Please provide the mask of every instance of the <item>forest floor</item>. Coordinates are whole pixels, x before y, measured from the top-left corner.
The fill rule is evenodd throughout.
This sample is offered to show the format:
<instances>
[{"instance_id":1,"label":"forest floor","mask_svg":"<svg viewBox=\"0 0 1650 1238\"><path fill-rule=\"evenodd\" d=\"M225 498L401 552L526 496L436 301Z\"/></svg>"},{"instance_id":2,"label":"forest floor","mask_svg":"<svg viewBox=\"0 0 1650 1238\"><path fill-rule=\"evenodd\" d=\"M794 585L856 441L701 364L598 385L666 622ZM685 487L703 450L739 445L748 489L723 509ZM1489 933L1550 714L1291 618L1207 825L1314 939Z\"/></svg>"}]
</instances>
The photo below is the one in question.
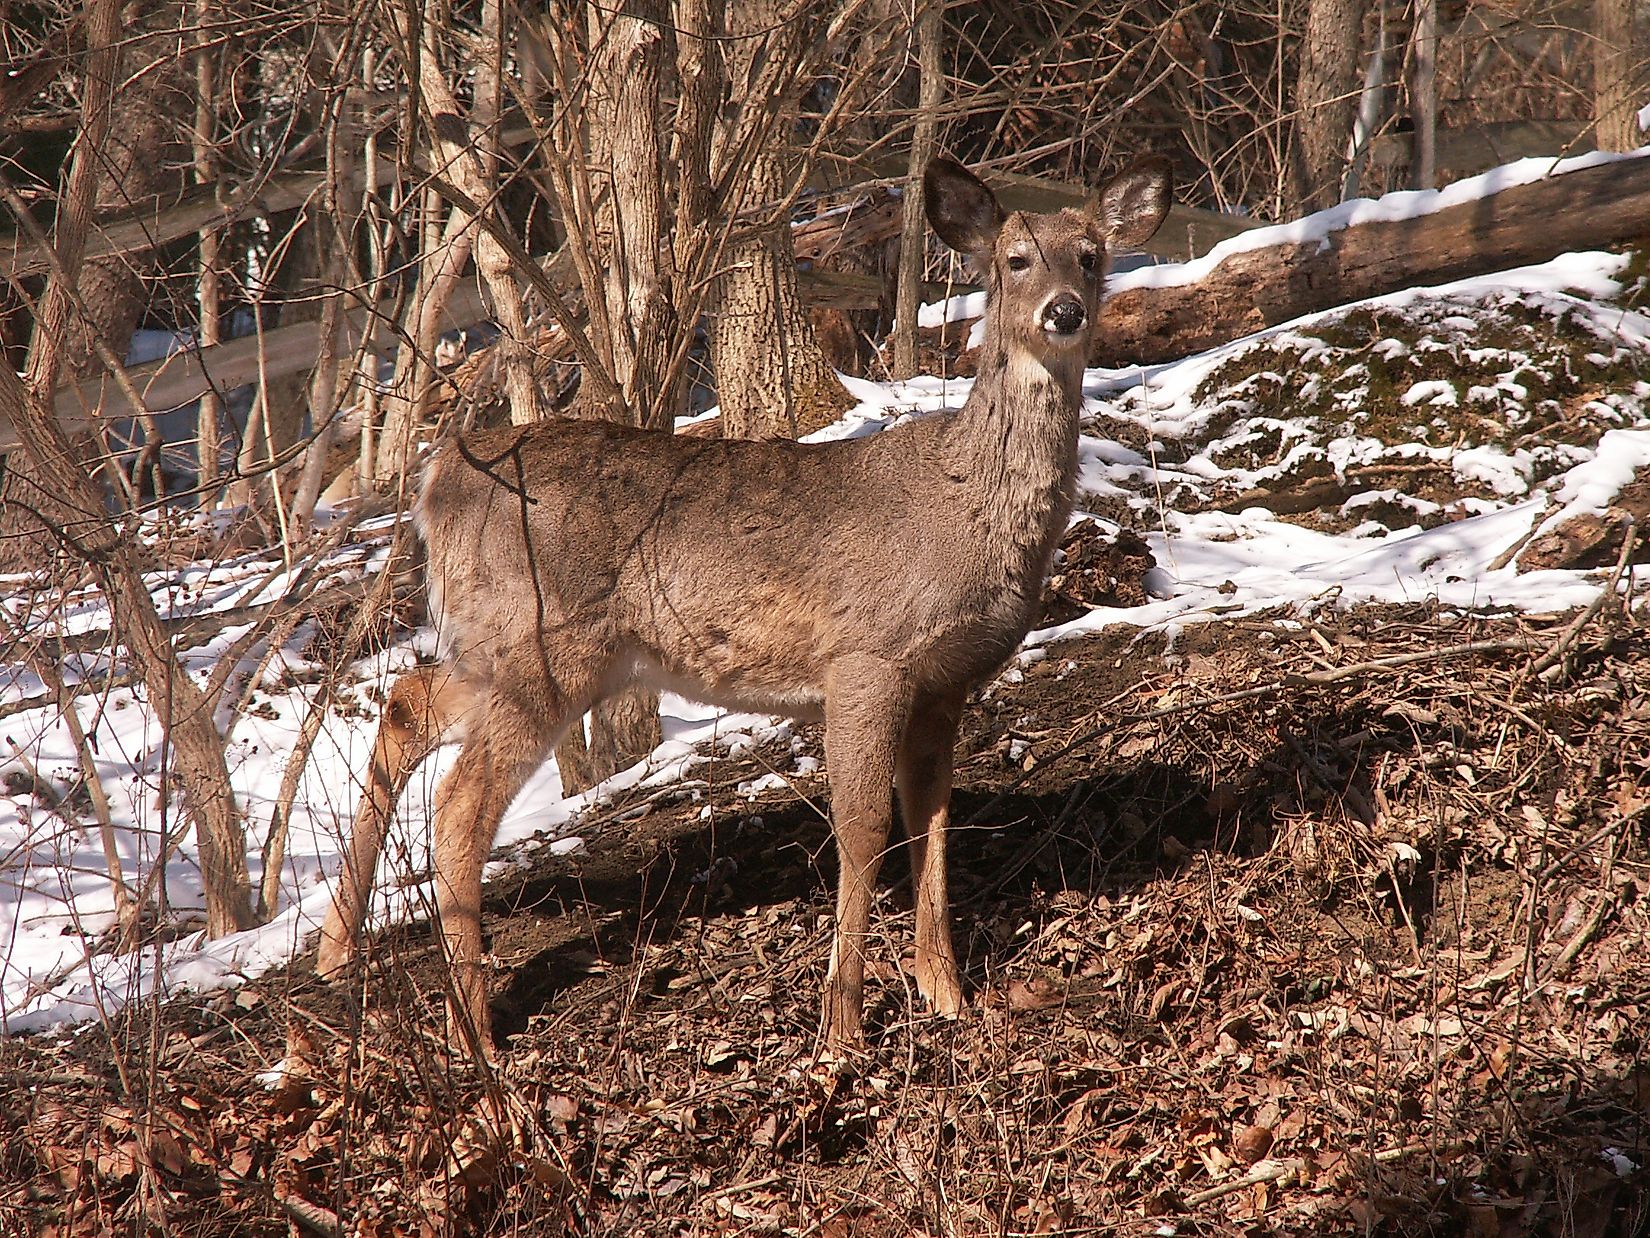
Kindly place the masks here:
<instances>
[{"instance_id":1,"label":"forest floor","mask_svg":"<svg viewBox=\"0 0 1650 1238\"><path fill-rule=\"evenodd\" d=\"M955 931L970 1001L955 1021L924 1014L910 984L911 914L904 859L891 856L876 909L865 1057L836 1070L816 1062L814 1034L830 939L834 869L824 776L771 778L794 750L719 756L685 785L620 794L585 852L535 856L487 888L497 1065L480 1070L445 1051L440 953L426 924L390 932L353 991L320 986L305 960L232 991L131 1008L68 1037L0 1040L0 1233L409 1234L419 1233L912 1235L1404 1233L1630 1235L1650 1225L1650 1069L1644 1035L1650 1000L1650 636L1630 602L1586 614L1472 616L1431 606L1307 607L1182 627L1174 644L1121 627L1048 647L1046 658L996 679L967 710L958 758L951 865Z\"/></svg>"}]
</instances>

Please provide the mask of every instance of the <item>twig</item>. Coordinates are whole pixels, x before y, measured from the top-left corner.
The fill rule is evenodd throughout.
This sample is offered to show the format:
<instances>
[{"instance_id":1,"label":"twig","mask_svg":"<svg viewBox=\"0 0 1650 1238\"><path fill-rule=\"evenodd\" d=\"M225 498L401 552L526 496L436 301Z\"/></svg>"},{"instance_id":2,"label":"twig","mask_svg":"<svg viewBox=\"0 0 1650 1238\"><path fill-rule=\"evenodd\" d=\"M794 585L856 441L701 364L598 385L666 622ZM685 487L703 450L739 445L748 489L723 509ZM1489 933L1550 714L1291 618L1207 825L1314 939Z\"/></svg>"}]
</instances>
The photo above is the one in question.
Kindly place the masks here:
<instances>
[{"instance_id":1,"label":"twig","mask_svg":"<svg viewBox=\"0 0 1650 1238\"><path fill-rule=\"evenodd\" d=\"M709 1191L700 1197L701 1203L708 1203L722 1197L759 1189L787 1181L789 1174L777 1172L761 1178L742 1181Z\"/></svg>"},{"instance_id":2,"label":"twig","mask_svg":"<svg viewBox=\"0 0 1650 1238\"><path fill-rule=\"evenodd\" d=\"M1602 838L1622 831L1650 811L1650 802L1627 814L1610 820L1582 840L1573 845L1556 859L1547 864L1535 878L1537 884L1545 883L1557 875L1566 864Z\"/></svg>"},{"instance_id":3,"label":"twig","mask_svg":"<svg viewBox=\"0 0 1650 1238\"><path fill-rule=\"evenodd\" d=\"M140 907L134 902L125 878L108 797L74 699L67 699L61 675L43 659L37 659L36 672L53 688L62 704L59 712L75 746L85 786L98 823L100 840L111 885L117 923L121 931L122 949L127 949L136 944L141 915Z\"/></svg>"},{"instance_id":4,"label":"twig","mask_svg":"<svg viewBox=\"0 0 1650 1238\"><path fill-rule=\"evenodd\" d=\"M79 1086L107 1090L114 1086L110 1080L84 1071L37 1071L0 1066L0 1078L33 1087L52 1086Z\"/></svg>"},{"instance_id":5,"label":"twig","mask_svg":"<svg viewBox=\"0 0 1650 1238\"><path fill-rule=\"evenodd\" d=\"M1281 683L1292 686L1301 685L1325 685L1376 671L1392 669L1451 656L1495 652L1506 652L1528 649L1528 642L1523 640L1484 640L1436 649L1415 651L1305 674L1286 674Z\"/></svg>"},{"instance_id":6,"label":"twig","mask_svg":"<svg viewBox=\"0 0 1650 1238\"><path fill-rule=\"evenodd\" d=\"M1275 1182L1293 1177L1301 1167L1299 1161L1263 1161L1250 1170L1244 1177L1186 1196L1185 1203L1190 1207L1213 1201L1262 1183Z\"/></svg>"},{"instance_id":7,"label":"twig","mask_svg":"<svg viewBox=\"0 0 1650 1238\"><path fill-rule=\"evenodd\" d=\"M1547 970L1540 983L1544 985L1560 978L1579 954L1597 935L1609 911L1617 905L1618 897L1614 892L1607 890L1602 894L1588 918L1576 932Z\"/></svg>"},{"instance_id":8,"label":"twig","mask_svg":"<svg viewBox=\"0 0 1650 1238\"><path fill-rule=\"evenodd\" d=\"M1546 672L1558 665L1581 632L1598 614L1607 600L1617 596L1619 584L1636 543L1636 521L1630 517L1622 522L1622 546L1615 566L1607 583L1585 610L1568 625L1547 652L1530 667L1529 673L1546 678Z\"/></svg>"},{"instance_id":9,"label":"twig","mask_svg":"<svg viewBox=\"0 0 1650 1238\"><path fill-rule=\"evenodd\" d=\"M1538 529L1543 526L1544 518L1551 507L1551 497L1549 494L1546 507L1542 511L1534 516L1525 532L1508 546L1489 563L1487 570L1492 572L1502 570L1512 563L1534 537Z\"/></svg>"},{"instance_id":10,"label":"twig","mask_svg":"<svg viewBox=\"0 0 1650 1238\"><path fill-rule=\"evenodd\" d=\"M1340 796L1352 809L1355 816L1367 827L1373 829L1378 823L1375 810L1361 790L1351 783L1336 779L1315 753L1309 750L1288 728L1279 726L1279 733L1289 748L1294 751L1313 778L1328 792Z\"/></svg>"},{"instance_id":11,"label":"twig","mask_svg":"<svg viewBox=\"0 0 1650 1238\"><path fill-rule=\"evenodd\" d=\"M338 1215L334 1212L321 1206L295 1196L287 1195L276 1195L275 1202L297 1224L327 1238L336 1238L341 1232Z\"/></svg>"},{"instance_id":12,"label":"twig","mask_svg":"<svg viewBox=\"0 0 1650 1238\"><path fill-rule=\"evenodd\" d=\"M275 914L292 815L292 807L302 775L308 764L315 739L335 699L335 687L340 671L358 656L373 618L390 607L394 598L394 574L386 570L374 580L374 588L355 610L343 642L333 660L336 669L327 676L311 703L296 744L284 771L263 852L263 869L257 911L260 921L266 921Z\"/></svg>"},{"instance_id":13,"label":"twig","mask_svg":"<svg viewBox=\"0 0 1650 1238\"><path fill-rule=\"evenodd\" d=\"M257 619L282 606L291 606L299 619L309 619L327 611L361 601L374 587L376 573L349 583L325 587L299 599L288 596L209 615L162 621L162 628L177 636L178 645L224 627ZM85 676L67 688L76 696L128 686L142 680L139 670L129 668ZM0 718L42 707L50 703L43 694L0 703ZM397 600L416 591L414 586L397 584L394 595ZM97 640L107 645L113 644L115 639L107 630L96 633ZM83 643L77 638L61 642L64 650Z\"/></svg>"},{"instance_id":14,"label":"twig","mask_svg":"<svg viewBox=\"0 0 1650 1238\"><path fill-rule=\"evenodd\" d=\"M1372 1154L1369 1158L1372 1164L1390 1164L1412 1155L1426 1153L1436 1155L1445 1155L1460 1151L1464 1145L1457 1141L1435 1146L1424 1143L1414 1143L1382 1150Z\"/></svg>"}]
</instances>

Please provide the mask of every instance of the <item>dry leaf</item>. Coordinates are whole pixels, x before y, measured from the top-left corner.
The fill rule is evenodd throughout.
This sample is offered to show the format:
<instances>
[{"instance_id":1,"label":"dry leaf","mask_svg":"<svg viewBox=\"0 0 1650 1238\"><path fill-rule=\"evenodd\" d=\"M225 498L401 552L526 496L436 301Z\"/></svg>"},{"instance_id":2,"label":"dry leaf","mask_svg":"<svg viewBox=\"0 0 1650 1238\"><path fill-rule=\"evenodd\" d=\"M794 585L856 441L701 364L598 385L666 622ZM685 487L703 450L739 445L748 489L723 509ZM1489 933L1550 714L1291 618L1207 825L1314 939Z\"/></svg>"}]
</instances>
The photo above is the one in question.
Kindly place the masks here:
<instances>
[{"instance_id":1,"label":"dry leaf","mask_svg":"<svg viewBox=\"0 0 1650 1238\"><path fill-rule=\"evenodd\" d=\"M1233 1147L1239 1161L1247 1165L1252 1165L1267 1156L1274 1144L1274 1132L1262 1125L1250 1125L1243 1130L1233 1139Z\"/></svg>"},{"instance_id":2,"label":"dry leaf","mask_svg":"<svg viewBox=\"0 0 1650 1238\"><path fill-rule=\"evenodd\" d=\"M1034 1011L1046 1009L1060 1005L1065 999L1064 991L1047 978L1039 976L1027 982L1011 979L1004 992L1006 1003L1011 1010L1022 1011Z\"/></svg>"}]
</instances>

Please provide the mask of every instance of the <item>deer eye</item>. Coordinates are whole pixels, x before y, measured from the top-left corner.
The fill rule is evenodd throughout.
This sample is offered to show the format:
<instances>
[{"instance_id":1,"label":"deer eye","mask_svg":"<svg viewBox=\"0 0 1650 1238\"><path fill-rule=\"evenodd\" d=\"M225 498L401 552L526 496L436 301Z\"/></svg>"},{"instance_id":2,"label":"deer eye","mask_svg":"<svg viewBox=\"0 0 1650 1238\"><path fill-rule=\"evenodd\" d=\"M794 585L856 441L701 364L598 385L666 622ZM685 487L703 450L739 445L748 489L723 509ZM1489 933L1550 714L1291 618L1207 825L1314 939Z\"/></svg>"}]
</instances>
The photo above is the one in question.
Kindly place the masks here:
<instances>
[{"instance_id":1,"label":"deer eye","mask_svg":"<svg viewBox=\"0 0 1650 1238\"><path fill-rule=\"evenodd\" d=\"M1013 254L1008 257L1007 261L1007 265L1010 270L1016 272L1022 272L1029 269L1030 263L1029 258L1021 254Z\"/></svg>"},{"instance_id":2,"label":"deer eye","mask_svg":"<svg viewBox=\"0 0 1650 1238\"><path fill-rule=\"evenodd\" d=\"M1080 251L1078 262L1082 270L1088 273L1093 273L1098 267L1098 255L1096 251L1090 250Z\"/></svg>"}]
</instances>

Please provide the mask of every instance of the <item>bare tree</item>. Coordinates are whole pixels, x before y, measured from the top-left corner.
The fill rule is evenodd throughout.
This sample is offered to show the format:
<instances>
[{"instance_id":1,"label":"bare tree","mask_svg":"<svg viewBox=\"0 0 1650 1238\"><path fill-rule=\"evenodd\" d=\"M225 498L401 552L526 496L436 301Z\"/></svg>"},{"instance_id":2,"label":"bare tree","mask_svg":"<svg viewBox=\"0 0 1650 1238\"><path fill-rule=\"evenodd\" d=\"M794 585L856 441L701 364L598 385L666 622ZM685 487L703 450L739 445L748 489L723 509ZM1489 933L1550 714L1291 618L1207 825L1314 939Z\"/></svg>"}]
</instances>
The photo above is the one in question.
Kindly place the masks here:
<instances>
[{"instance_id":1,"label":"bare tree","mask_svg":"<svg viewBox=\"0 0 1650 1238\"><path fill-rule=\"evenodd\" d=\"M1437 180L1437 123L1438 115L1437 78L1438 16L1437 0L1415 0L1410 62L1411 66L1409 89L1411 114L1414 123L1411 186L1417 189L1434 188Z\"/></svg>"},{"instance_id":2,"label":"bare tree","mask_svg":"<svg viewBox=\"0 0 1650 1238\"><path fill-rule=\"evenodd\" d=\"M119 362L139 313L202 340L209 353L232 347L228 308L280 290L285 330L313 304L297 363L257 374L258 421L245 432L246 488L293 502L280 537L296 539L323 487L336 411L360 419L362 480L394 492L439 422L495 416L531 422L577 391L576 411L666 430L691 406L720 402L726 435L795 435L819 425L845 402L809 320L792 248L792 226L829 224L836 201L872 199L936 144L1013 171L1087 178L1124 146L1161 148L1200 172L1204 201L1257 216L1293 210L1287 179L1307 205L1330 200L1349 157L1371 133L1388 80L1377 56L1363 92L1372 105L1360 138L1352 138L1369 10L1349 0L1157 8L987 0L966 7L929 0L753 0L620 0L600 6L561 0L536 17L496 0L464 6L413 0L343 12L252 18L209 0L150 0L133 14L106 91L119 116L85 123L63 180L56 260L69 256L66 209L99 151L98 215L170 186L189 167L201 199L184 227L163 203L148 235L107 246L123 225L103 217L80 233L95 247L44 295L38 266L19 275L12 296L41 302L29 378L39 396L89 372L99 348ZM1474 50L1454 25L1438 34L1438 108L1419 77L1410 83L1417 128L1470 118L1548 108L1630 119L1633 84L1609 56L1630 45L1631 3L1598 3L1592 41L1521 18ZM19 452L8 467L5 520L24 535L7 546L84 546L51 535L90 518L88 507L51 513L64 496ZM591 719L592 753L564 763L573 788L643 754L659 734L645 699ZM501 328L485 393L476 394L438 360L437 338L456 302ZM173 269L191 242L199 256L198 295L165 299L166 276L148 269L164 243ZM908 320L923 271L921 229L907 228L899 305ZM227 406L201 404L202 475L210 486L213 433L236 434ZM125 480L90 442L75 457L108 501ZM0 113L27 107L45 79L35 69L0 84ZM350 361L341 342L369 308L378 338ZM308 187L275 206L262 189L290 173ZM1407 175L1409 144L1397 163L1371 164L1370 181ZM889 264L866 243L854 260L878 276ZM1516 95L1507 66L1533 67ZM393 353L393 378L380 389L378 365ZM1424 140L1412 170L1426 180ZM49 201L49 174L32 189Z\"/></svg>"},{"instance_id":3,"label":"bare tree","mask_svg":"<svg viewBox=\"0 0 1650 1238\"><path fill-rule=\"evenodd\" d=\"M205 889L208 934L217 937L252 923L242 824L228 776L222 740L214 724L211 698L198 688L178 664L144 580L142 554L129 522L112 520L81 445L74 444L59 426L49 398L58 364L54 354L68 325L99 343L81 267L103 166L119 166L121 143L109 150L116 121L130 118L130 103L117 107L119 0L97 0L88 13L86 67L83 77L81 134L68 171L54 236L57 263L40 307L27 387L7 366L0 366L0 410L23 441L32 486L54 498L51 524L35 508L24 509L39 524L34 536L51 539L95 577L109 603L114 626L111 636L122 643L171 742L175 769L183 785L185 814L195 828Z\"/></svg>"},{"instance_id":4,"label":"bare tree","mask_svg":"<svg viewBox=\"0 0 1650 1238\"><path fill-rule=\"evenodd\" d=\"M617 402L587 389L575 410L665 429L686 409L686 368L696 323L706 316L712 370L724 433L734 436L794 436L835 416L845 400L820 351L797 289L788 210L799 162L790 155L793 108L805 72L813 23L797 6L725 5L716 0L630 0L610 8L579 8L582 21L547 22L542 28L555 108L540 126L555 137L542 146L573 261L584 288L590 340L615 382ZM656 703L650 696L613 701L591 715L589 738L574 727L557 752L565 787L577 790L646 754L659 740Z\"/></svg>"},{"instance_id":5,"label":"bare tree","mask_svg":"<svg viewBox=\"0 0 1650 1238\"><path fill-rule=\"evenodd\" d=\"M1308 0L1294 99L1297 112L1296 193L1300 208L1310 211L1332 203L1342 179L1343 164L1353 128L1359 90L1359 57L1365 5L1358 0Z\"/></svg>"},{"instance_id":6,"label":"bare tree","mask_svg":"<svg viewBox=\"0 0 1650 1238\"><path fill-rule=\"evenodd\" d=\"M521 291L512 272L512 259L497 234L481 226L480 212L491 211L498 188L497 127L501 85L502 42L499 0L488 0L484 6L471 125L467 127L443 66L437 39L444 7L438 0L429 0L422 21L415 25L410 11L403 11L399 33L405 57L416 67L423 118L435 146L437 175L448 179L470 202L457 209L465 227L476 229L473 244L477 267L493 300L493 313L503 332L499 342L512 423L520 425L538 421L543 413L528 354L528 335Z\"/></svg>"},{"instance_id":7,"label":"bare tree","mask_svg":"<svg viewBox=\"0 0 1650 1238\"><path fill-rule=\"evenodd\" d=\"M215 182L217 171L216 135L219 55L212 48L201 46L194 55L195 112L192 139L194 172L197 185L208 186ZM210 226L200 232L198 242L197 288L199 339L203 349L216 345L222 337L221 294L222 229ZM196 444L197 482L209 503L213 497L220 470L220 435L223 424L224 404L215 391L202 397L198 406ZM193 11L197 24L202 26L213 17L214 0L195 0Z\"/></svg>"},{"instance_id":8,"label":"bare tree","mask_svg":"<svg viewBox=\"0 0 1650 1238\"><path fill-rule=\"evenodd\" d=\"M67 175L98 185L98 207L109 209L152 198L177 179L170 170L182 161L168 155L184 128L176 122L192 109L181 58L176 54L182 7L171 2L143 14L138 23L139 38L111 48L106 56L111 77L106 130L95 145L83 127ZM30 383L38 390L50 393L60 381L84 378L98 368L97 349L108 348L122 361L148 295L141 273L153 260L138 263L124 255L92 258L77 266L73 291L84 308L71 312L72 300L51 300L39 312L30 351ZM20 460L0 478L0 566L26 571L48 558L54 545L49 533L59 495L41 485L32 465ZM102 448L92 440L84 437L74 443L77 458L85 465L95 465ZM152 464L156 442L141 462Z\"/></svg>"}]
</instances>

